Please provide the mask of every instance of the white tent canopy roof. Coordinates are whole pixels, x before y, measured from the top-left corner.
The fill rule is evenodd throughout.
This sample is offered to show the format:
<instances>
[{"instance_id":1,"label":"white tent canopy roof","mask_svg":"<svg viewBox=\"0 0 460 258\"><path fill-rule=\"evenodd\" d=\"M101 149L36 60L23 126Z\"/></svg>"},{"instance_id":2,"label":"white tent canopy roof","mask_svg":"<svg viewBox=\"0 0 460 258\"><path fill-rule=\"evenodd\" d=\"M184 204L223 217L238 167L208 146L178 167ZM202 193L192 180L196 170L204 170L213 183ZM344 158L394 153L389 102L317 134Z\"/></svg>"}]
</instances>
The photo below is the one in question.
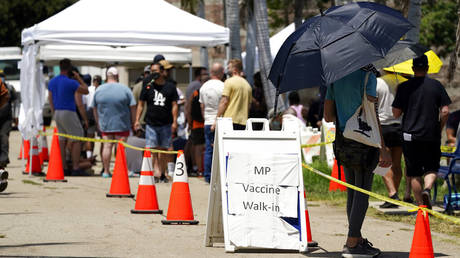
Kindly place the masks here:
<instances>
[{"instance_id":1,"label":"white tent canopy roof","mask_svg":"<svg viewBox=\"0 0 460 258\"><path fill-rule=\"evenodd\" d=\"M152 62L153 58L156 54L162 54L168 62L177 63L190 63L192 60L192 53L191 49L169 46L134 46L125 48L104 46L78 45L45 45L40 48L39 56L40 60L49 61L56 61L67 57L73 61L94 62L104 62L109 63L111 62L148 63Z\"/></svg>"},{"instance_id":2,"label":"white tent canopy roof","mask_svg":"<svg viewBox=\"0 0 460 258\"><path fill-rule=\"evenodd\" d=\"M24 30L22 34L22 44L26 45L37 41L40 45L53 43L76 44L86 44L116 46L149 45L198 46L211 46L228 43L229 39L229 30L225 28L193 15L174 6L162 0L80 0L80 1L42 22Z\"/></svg>"}]
</instances>

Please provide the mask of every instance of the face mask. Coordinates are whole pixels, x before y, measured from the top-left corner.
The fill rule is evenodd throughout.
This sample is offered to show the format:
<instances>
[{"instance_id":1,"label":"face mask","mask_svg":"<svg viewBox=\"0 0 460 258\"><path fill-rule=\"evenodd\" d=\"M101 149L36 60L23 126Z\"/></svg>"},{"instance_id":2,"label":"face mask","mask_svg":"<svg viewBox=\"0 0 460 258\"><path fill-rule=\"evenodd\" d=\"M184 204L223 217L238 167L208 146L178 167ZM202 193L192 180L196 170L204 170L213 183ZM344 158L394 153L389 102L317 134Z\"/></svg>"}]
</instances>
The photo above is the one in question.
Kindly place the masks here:
<instances>
[{"instance_id":1,"label":"face mask","mask_svg":"<svg viewBox=\"0 0 460 258\"><path fill-rule=\"evenodd\" d=\"M153 72L152 74L152 78L155 80L159 78L160 77L160 73L156 72Z\"/></svg>"}]
</instances>

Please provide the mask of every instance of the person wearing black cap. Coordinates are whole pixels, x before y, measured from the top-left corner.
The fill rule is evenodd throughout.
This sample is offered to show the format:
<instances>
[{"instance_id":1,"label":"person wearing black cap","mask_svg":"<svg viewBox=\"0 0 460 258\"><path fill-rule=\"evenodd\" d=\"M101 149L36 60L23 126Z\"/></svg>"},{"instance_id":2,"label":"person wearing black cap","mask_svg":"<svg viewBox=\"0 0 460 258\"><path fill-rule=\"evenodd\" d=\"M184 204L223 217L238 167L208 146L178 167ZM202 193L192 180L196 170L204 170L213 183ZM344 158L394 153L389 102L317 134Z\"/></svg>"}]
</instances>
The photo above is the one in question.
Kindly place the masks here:
<instances>
[{"instance_id":1,"label":"person wearing black cap","mask_svg":"<svg viewBox=\"0 0 460 258\"><path fill-rule=\"evenodd\" d=\"M441 153L440 151L441 131L447 121L449 110L448 106L451 102L449 97L442 84L438 81L427 76L427 72L429 67L426 55L413 59L413 65L414 77L400 84L397 89L394 101L392 105L393 114L396 119L402 115L403 151L407 170L406 172L411 184L417 205L425 205L431 209L430 194L431 189L436 179L436 174L439 168L440 157ZM422 176L424 176L424 186L422 183Z\"/></svg>"},{"instance_id":2,"label":"person wearing black cap","mask_svg":"<svg viewBox=\"0 0 460 258\"><path fill-rule=\"evenodd\" d=\"M165 58L162 54L158 54L154 57L153 62L154 63L158 63L162 60L165 60Z\"/></svg>"}]
</instances>

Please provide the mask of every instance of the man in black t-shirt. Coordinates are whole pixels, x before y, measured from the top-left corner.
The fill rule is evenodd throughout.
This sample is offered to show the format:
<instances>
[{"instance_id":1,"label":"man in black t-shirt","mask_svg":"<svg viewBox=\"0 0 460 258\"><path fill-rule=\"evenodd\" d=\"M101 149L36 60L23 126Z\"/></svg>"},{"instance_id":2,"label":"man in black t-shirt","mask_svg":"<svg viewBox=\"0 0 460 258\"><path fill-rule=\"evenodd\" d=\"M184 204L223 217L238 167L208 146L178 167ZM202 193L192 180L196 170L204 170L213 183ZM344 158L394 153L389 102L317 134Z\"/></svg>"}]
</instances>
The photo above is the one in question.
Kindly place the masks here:
<instances>
[{"instance_id":1,"label":"man in black t-shirt","mask_svg":"<svg viewBox=\"0 0 460 258\"><path fill-rule=\"evenodd\" d=\"M449 146L456 147L458 143L459 137L458 137L460 133L459 131L460 115L460 109L456 111L449 114L446 126L446 128L447 142Z\"/></svg>"},{"instance_id":2,"label":"man in black t-shirt","mask_svg":"<svg viewBox=\"0 0 460 258\"><path fill-rule=\"evenodd\" d=\"M139 120L145 103L147 103L147 111L145 116L146 128L146 147L163 150L167 150L171 148L172 134L177 128L178 105L177 104L178 96L176 88L173 84L166 80L164 76L164 67L158 63L154 63L151 67L151 74L144 79L143 86L139 99L137 110L135 128L137 130L141 128ZM155 174L155 180L159 181L161 177L165 182L167 180L164 174L166 165L159 161L165 159L155 152L152 157Z\"/></svg>"},{"instance_id":3,"label":"man in black t-shirt","mask_svg":"<svg viewBox=\"0 0 460 258\"><path fill-rule=\"evenodd\" d=\"M439 168L440 156L440 150L441 130L446 123L449 111L448 106L451 102L449 97L442 84L438 81L430 78L426 76L428 69L428 58L424 55L413 60L413 65L414 77L405 82L401 83L398 87L394 101L392 105L394 117L397 118L403 114L402 124L403 140L403 151L405 159L407 171L407 175L410 179L413 192L418 205L427 205L431 210L430 195L430 191L436 178L436 174ZM424 189L422 192L422 176L425 175L424 180Z\"/></svg>"}]
</instances>

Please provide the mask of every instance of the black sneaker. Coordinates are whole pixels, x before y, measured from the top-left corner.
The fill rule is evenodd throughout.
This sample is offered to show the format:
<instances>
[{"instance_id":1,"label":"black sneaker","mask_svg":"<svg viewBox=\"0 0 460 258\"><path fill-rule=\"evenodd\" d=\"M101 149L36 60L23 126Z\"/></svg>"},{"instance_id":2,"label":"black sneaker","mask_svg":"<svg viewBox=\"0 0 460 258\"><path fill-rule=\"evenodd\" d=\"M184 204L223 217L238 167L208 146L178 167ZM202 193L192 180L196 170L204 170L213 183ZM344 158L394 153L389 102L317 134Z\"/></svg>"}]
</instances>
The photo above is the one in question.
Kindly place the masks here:
<instances>
[{"instance_id":1,"label":"black sneaker","mask_svg":"<svg viewBox=\"0 0 460 258\"><path fill-rule=\"evenodd\" d=\"M0 192L2 192L7 189L8 184L8 180L7 182L8 176L8 172L5 170L1 169L0 172Z\"/></svg>"},{"instance_id":2,"label":"black sneaker","mask_svg":"<svg viewBox=\"0 0 460 258\"><path fill-rule=\"evenodd\" d=\"M424 189L422 192L422 197L423 205L426 205L428 209L432 209L431 199L430 190L428 189Z\"/></svg>"},{"instance_id":3,"label":"black sneaker","mask_svg":"<svg viewBox=\"0 0 460 258\"><path fill-rule=\"evenodd\" d=\"M72 176L90 176L86 171L79 169L75 170L72 170L71 175Z\"/></svg>"},{"instance_id":4,"label":"black sneaker","mask_svg":"<svg viewBox=\"0 0 460 258\"><path fill-rule=\"evenodd\" d=\"M370 242L365 238L362 239L360 244L362 245L369 250L374 253L375 256L377 256L381 253L380 249L373 247L373 244Z\"/></svg>"},{"instance_id":5,"label":"black sneaker","mask_svg":"<svg viewBox=\"0 0 460 258\"><path fill-rule=\"evenodd\" d=\"M395 204L389 202L385 202L378 207L384 209L394 208L398 208L399 206Z\"/></svg>"},{"instance_id":6,"label":"black sneaker","mask_svg":"<svg viewBox=\"0 0 460 258\"><path fill-rule=\"evenodd\" d=\"M372 258L377 256L374 251L368 249L363 245L360 243L359 243L354 247L352 248L345 245L344 244L342 255L342 257L347 258Z\"/></svg>"},{"instance_id":7,"label":"black sneaker","mask_svg":"<svg viewBox=\"0 0 460 258\"><path fill-rule=\"evenodd\" d=\"M378 206L383 209L394 208L398 208L399 206L395 204L388 202L385 201L382 205ZM398 200L400 200L397 194L397 193L390 197L392 199L400 201Z\"/></svg>"}]
</instances>

